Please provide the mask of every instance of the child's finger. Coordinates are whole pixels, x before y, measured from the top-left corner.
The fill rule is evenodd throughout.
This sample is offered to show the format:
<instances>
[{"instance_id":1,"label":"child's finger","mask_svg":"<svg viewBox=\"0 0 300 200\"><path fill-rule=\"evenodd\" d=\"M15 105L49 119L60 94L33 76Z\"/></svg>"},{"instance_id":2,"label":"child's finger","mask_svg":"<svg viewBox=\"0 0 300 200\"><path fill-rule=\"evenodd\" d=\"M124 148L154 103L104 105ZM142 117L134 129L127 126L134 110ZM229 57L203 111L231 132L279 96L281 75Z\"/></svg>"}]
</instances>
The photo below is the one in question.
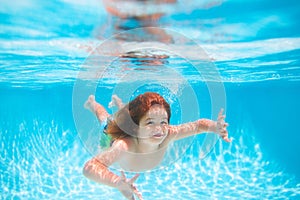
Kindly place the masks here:
<instances>
[{"instance_id":1,"label":"child's finger","mask_svg":"<svg viewBox=\"0 0 300 200\"><path fill-rule=\"evenodd\" d=\"M222 114L224 110L225 109L221 108L219 113L218 116L222 116Z\"/></svg>"},{"instance_id":2,"label":"child's finger","mask_svg":"<svg viewBox=\"0 0 300 200\"><path fill-rule=\"evenodd\" d=\"M139 176L139 174L137 174L132 178L130 179L129 183L132 184L134 183Z\"/></svg>"},{"instance_id":3,"label":"child's finger","mask_svg":"<svg viewBox=\"0 0 300 200\"><path fill-rule=\"evenodd\" d=\"M231 141L232 140L227 137L229 136L225 136L224 138L223 136L223 140L230 143Z\"/></svg>"},{"instance_id":4,"label":"child's finger","mask_svg":"<svg viewBox=\"0 0 300 200\"><path fill-rule=\"evenodd\" d=\"M121 180L126 180L126 177L124 171L121 171Z\"/></svg>"},{"instance_id":5,"label":"child's finger","mask_svg":"<svg viewBox=\"0 0 300 200\"><path fill-rule=\"evenodd\" d=\"M230 139L228 138L227 137L225 141L229 143L233 140Z\"/></svg>"},{"instance_id":6,"label":"child's finger","mask_svg":"<svg viewBox=\"0 0 300 200\"><path fill-rule=\"evenodd\" d=\"M218 120L224 120L226 116L224 115L223 114L223 109L221 109L218 115Z\"/></svg>"},{"instance_id":7,"label":"child's finger","mask_svg":"<svg viewBox=\"0 0 300 200\"><path fill-rule=\"evenodd\" d=\"M218 121L222 121L221 120L225 121L225 115L221 115L219 116L218 117Z\"/></svg>"},{"instance_id":8,"label":"child's finger","mask_svg":"<svg viewBox=\"0 0 300 200\"><path fill-rule=\"evenodd\" d=\"M143 200L142 194L136 189L138 188L134 188L134 191L133 191L136 196L137 196L139 200Z\"/></svg>"}]
</instances>

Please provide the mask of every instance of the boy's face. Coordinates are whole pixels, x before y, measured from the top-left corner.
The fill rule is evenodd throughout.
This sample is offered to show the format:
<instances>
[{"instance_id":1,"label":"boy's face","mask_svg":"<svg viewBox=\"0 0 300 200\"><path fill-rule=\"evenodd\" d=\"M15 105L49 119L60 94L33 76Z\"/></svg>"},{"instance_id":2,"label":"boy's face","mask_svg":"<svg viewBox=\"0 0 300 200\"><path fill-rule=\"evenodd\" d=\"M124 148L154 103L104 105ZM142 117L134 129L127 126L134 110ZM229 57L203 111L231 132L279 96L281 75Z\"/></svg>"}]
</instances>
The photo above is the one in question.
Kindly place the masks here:
<instances>
[{"instance_id":1,"label":"boy's face","mask_svg":"<svg viewBox=\"0 0 300 200\"><path fill-rule=\"evenodd\" d=\"M166 111L163 106L162 106L158 104L151 106L151 107L147 113L142 117L139 123L138 136L138 138L148 142L146 143L159 144L163 142L163 141L166 137L168 133L167 127L168 123L168 115Z\"/></svg>"}]
</instances>

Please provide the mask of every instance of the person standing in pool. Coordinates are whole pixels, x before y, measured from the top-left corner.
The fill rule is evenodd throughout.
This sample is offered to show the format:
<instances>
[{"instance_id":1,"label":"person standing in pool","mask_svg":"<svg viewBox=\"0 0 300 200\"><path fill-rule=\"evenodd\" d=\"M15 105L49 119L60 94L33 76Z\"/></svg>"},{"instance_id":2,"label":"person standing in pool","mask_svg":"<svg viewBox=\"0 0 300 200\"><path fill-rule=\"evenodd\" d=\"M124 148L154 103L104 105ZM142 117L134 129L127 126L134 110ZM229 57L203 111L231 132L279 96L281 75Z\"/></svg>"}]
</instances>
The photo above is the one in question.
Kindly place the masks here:
<instances>
[{"instance_id":1,"label":"person standing in pool","mask_svg":"<svg viewBox=\"0 0 300 200\"><path fill-rule=\"evenodd\" d=\"M163 24L161 24L160 19L168 14L165 10L166 6L172 6L172 4L176 4L177 0L158 0L154 1L150 0L142 0L144 1L136 0L102 0L105 9L109 15L109 28L113 23L114 30L118 33L116 36L119 40L132 41L157 41L162 42L167 44L174 43L172 36L162 29L157 27L166 26ZM143 28L142 34L129 34L123 31L125 31L138 28ZM103 33L107 26L108 25L104 25L99 32L102 34L97 36L103 37Z\"/></svg>"},{"instance_id":2,"label":"person standing in pool","mask_svg":"<svg viewBox=\"0 0 300 200\"><path fill-rule=\"evenodd\" d=\"M116 106L120 109L112 116L106 111L104 107L95 101L95 97L91 95L85 103L85 107L94 113L101 123L108 121L105 133L111 136L113 142L109 148L87 161L83 169L83 174L88 178L98 183L104 184L118 189L127 199L134 199L135 194L140 200L143 197L134 184L140 174L137 174L131 179L126 178L124 172L119 176L109 170L109 166L116 162L125 170L135 172L140 172L152 169L158 165L162 160L166 151L167 147L170 142L194 135L206 132L213 132L221 136L227 142L232 142L228 137L227 127L228 125L225 121L222 108L219 114L216 122L208 119L200 119L196 121L177 125L169 125L171 114L170 107L163 97L156 93L152 92L147 92L138 96L127 104L123 104L120 98L113 94L111 106Z\"/></svg>"}]
</instances>

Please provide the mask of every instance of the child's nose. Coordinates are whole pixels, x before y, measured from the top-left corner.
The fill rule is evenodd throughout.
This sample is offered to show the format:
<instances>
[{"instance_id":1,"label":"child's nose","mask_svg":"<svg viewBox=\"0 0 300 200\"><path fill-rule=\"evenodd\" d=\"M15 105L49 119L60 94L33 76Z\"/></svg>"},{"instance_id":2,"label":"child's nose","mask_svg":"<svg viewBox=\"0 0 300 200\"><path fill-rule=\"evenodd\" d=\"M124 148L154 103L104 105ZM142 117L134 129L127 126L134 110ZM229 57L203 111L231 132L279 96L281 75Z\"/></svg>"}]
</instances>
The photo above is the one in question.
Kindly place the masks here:
<instances>
[{"instance_id":1,"label":"child's nose","mask_svg":"<svg viewBox=\"0 0 300 200\"><path fill-rule=\"evenodd\" d=\"M156 127L155 125L155 130L158 131L162 132L163 130L163 125L157 125Z\"/></svg>"}]
</instances>

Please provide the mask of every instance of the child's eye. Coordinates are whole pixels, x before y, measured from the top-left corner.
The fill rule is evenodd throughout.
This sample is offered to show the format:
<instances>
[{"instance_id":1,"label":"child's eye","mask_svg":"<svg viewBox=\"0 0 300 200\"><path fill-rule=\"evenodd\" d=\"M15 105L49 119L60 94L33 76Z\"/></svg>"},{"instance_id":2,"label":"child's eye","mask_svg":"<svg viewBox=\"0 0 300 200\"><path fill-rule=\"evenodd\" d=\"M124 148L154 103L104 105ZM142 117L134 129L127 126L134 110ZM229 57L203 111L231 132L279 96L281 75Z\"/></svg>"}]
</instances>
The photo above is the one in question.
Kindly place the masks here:
<instances>
[{"instance_id":1,"label":"child's eye","mask_svg":"<svg viewBox=\"0 0 300 200\"><path fill-rule=\"evenodd\" d=\"M145 124L147 125L151 125L155 122L149 121Z\"/></svg>"},{"instance_id":2,"label":"child's eye","mask_svg":"<svg viewBox=\"0 0 300 200\"><path fill-rule=\"evenodd\" d=\"M165 125L169 124L165 121L162 121L161 124Z\"/></svg>"}]
</instances>

